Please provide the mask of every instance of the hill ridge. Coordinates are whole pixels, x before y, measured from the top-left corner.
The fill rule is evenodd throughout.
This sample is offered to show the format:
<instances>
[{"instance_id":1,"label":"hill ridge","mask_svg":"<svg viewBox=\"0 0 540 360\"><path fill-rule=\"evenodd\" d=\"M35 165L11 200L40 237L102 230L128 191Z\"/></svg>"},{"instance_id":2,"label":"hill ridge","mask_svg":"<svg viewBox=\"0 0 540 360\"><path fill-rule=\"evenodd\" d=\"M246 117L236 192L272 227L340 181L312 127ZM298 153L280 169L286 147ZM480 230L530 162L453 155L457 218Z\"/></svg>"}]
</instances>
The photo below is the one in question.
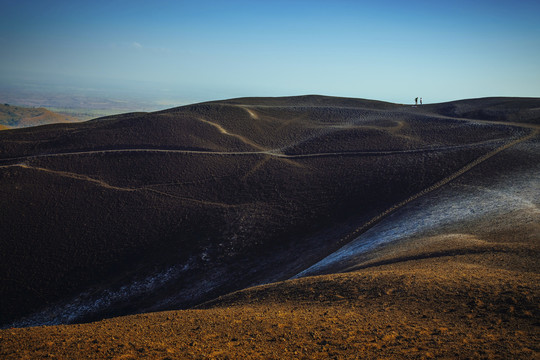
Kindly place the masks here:
<instances>
[{"instance_id":1,"label":"hill ridge","mask_svg":"<svg viewBox=\"0 0 540 360\"><path fill-rule=\"evenodd\" d=\"M78 122L79 120L73 117L56 113L42 107L38 108L30 108L5 104L0 104L0 126L6 126L7 129L36 126L54 123L67 123Z\"/></svg>"}]
</instances>

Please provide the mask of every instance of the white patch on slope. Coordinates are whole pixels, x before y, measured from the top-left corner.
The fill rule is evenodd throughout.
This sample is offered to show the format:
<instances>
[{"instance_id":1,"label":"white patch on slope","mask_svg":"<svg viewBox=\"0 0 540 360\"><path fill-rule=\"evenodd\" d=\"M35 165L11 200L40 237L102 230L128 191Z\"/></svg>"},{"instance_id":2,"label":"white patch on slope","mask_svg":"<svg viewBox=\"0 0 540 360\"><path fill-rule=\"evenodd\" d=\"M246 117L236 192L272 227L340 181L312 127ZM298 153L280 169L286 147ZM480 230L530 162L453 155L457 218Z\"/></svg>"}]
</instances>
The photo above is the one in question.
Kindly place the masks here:
<instances>
[{"instance_id":1,"label":"white patch on slope","mask_svg":"<svg viewBox=\"0 0 540 360\"><path fill-rule=\"evenodd\" d=\"M472 220L490 215L504 214L519 210L525 210L533 221L540 222L540 211L537 204L540 204L540 169L537 171L520 174L513 174L501 177L499 182L490 187L455 185L436 194L422 198L406 206L349 243L312 266L292 278L298 278L320 274L341 262L346 261L386 243L409 238L422 233L455 223Z\"/></svg>"},{"instance_id":2,"label":"white patch on slope","mask_svg":"<svg viewBox=\"0 0 540 360\"><path fill-rule=\"evenodd\" d=\"M80 294L76 297L65 303L52 306L29 316L21 319L9 325L9 327L23 327L49 325L69 324L74 322L86 315L92 314L106 309L116 302L126 302L133 297L148 294L174 280L191 267L191 260L185 264L173 266L166 270L149 276L141 280L137 280L116 290L106 289L96 294L90 290Z\"/></svg>"}]
</instances>

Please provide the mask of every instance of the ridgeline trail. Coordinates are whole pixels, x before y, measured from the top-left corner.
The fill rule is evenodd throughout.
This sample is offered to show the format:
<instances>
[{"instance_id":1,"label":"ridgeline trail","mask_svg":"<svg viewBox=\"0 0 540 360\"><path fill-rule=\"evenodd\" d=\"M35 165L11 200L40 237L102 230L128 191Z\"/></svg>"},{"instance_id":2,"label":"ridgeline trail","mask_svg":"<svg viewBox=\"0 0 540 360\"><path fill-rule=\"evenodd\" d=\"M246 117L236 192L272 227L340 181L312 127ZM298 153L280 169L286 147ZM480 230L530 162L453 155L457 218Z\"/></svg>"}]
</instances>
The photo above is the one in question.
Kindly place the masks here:
<instances>
[{"instance_id":1,"label":"ridgeline trail","mask_svg":"<svg viewBox=\"0 0 540 360\"><path fill-rule=\"evenodd\" d=\"M191 150L177 149L143 148L109 149L91 150L64 152L36 154L9 158L0 158L0 162L6 162L23 161L41 158L67 156L86 155L116 153L135 153L139 152L156 153L171 153L191 155L226 156L243 156L266 155L278 158L292 159L322 157L353 156L380 156L444 151L465 149L500 142L503 140L498 139L462 145L446 146L440 146L402 150L364 151L344 151L320 153L290 154L285 154L278 151L280 150L252 151L233 151L229 152L217 151ZM0 168L13 166L18 164L7 164L5 165L0 165Z\"/></svg>"}]
</instances>

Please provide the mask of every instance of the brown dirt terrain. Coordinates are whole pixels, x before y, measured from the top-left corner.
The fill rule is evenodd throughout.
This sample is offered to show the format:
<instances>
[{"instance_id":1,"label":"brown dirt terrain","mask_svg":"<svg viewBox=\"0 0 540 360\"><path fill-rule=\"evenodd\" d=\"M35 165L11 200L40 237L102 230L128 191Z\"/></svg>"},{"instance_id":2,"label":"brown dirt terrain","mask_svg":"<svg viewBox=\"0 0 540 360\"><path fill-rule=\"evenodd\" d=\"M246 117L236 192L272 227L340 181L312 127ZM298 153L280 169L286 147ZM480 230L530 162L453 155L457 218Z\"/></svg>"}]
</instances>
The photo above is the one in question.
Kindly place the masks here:
<instances>
[{"instance_id":1,"label":"brown dirt terrain","mask_svg":"<svg viewBox=\"0 0 540 360\"><path fill-rule=\"evenodd\" d=\"M89 324L4 330L0 334L0 356L16 359L50 357L63 359L78 358L231 359L247 358L262 359L290 359L428 358L531 359L538 355L538 275L493 269L486 266L471 264L466 257L412 261L398 265L377 267L350 273L312 277L249 289L217 300L206 309L163 312L109 319Z\"/></svg>"},{"instance_id":2,"label":"brown dirt terrain","mask_svg":"<svg viewBox=\"0 0 540 360\"><path fill-rule=\"evenodd\" d=\"M78 122L79 120L71 116L59 114L43 108L28 108L4 104L0 104L0 130L4 130L14 128L38 126L40 125L56 123L67 123Z\"/></svg>"},{"instance_id":3,"label":"brown dirt terrain","mask_svg":"<svg viewBox=\"0 0 540 360\"><path fill-rule=\"evenodd\" d=\"M453 111L485 103L490 110L510 101L527 116L515 117L506 111L495 119L471 120L450 116L447 103L416 108L365 100L309 96L288 98L248 98L192 105L151 114L129 114L77 124L61 124L0 133L0 189L2 242L0 263L1 321L7 327L106 320L87 324L0 330L0 356L7 358L242 358L535 358L539 351L539 256L538 119L533 116L540 103L538 99L485 99L455 102ZM366 251L343 251L346 246L371 239L377 234L403 234ZM314 276L283 281L309 268ZM342 251L345 255L333 262L324 260ZM142 312L149 313L124 317L109 317ZM192 307L197 309L154 312Z\"/></svg>"}]
</instances>

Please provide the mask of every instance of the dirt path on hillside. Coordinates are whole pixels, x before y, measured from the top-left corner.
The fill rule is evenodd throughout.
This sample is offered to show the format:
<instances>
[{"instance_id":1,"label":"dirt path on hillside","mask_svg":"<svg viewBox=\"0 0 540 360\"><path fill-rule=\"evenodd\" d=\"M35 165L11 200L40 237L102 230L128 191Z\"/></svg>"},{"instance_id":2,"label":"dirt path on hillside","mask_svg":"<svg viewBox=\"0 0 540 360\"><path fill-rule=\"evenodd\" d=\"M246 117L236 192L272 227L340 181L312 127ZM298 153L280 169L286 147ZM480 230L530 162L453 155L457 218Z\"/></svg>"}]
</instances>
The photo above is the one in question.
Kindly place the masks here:
<instances>
[{"instance_id":1,"label":"dirt path on hillside","mask_svg":"<svg viewBox=\"0 0 540 360\"><path fill-rule=\"evenodd\" d=\"M347 151L320 153L292 154L285 154L281 153L277 150L253 151L234 151L230 152L174 149L148 148L108 149L65 152L40 154L9 158L0 159L0 162L9 162L30 160L34 159L52 157L117 153L136 153L140 152L155 153L171 153L191 155L228 156L242 156L267 155L278 158L290 159L345 156L379 156L421 153L443 151L461 150L500 142L502 140L490 140L463 145L447 146L440 146L424 148L404 150L372 151ZM7 165L0 165L1 168L14 166L18 164L9 164Z\"/></svg>"},{"instance_id":2,"label":"dirt path on hillside","mask_svg":"<svg viewBox=\"0 0 540 360\"><path fill-rule=\"evenodd\" d=\"M224 128L219 124L210 121L199 117L198 120L202 122L210 125L216 128L222 134L236 138L242 142L246 144L262 151L267 151L268 149L264 147L241 135L229 132L229 131Z\"/></svg>"}]
</instances>

